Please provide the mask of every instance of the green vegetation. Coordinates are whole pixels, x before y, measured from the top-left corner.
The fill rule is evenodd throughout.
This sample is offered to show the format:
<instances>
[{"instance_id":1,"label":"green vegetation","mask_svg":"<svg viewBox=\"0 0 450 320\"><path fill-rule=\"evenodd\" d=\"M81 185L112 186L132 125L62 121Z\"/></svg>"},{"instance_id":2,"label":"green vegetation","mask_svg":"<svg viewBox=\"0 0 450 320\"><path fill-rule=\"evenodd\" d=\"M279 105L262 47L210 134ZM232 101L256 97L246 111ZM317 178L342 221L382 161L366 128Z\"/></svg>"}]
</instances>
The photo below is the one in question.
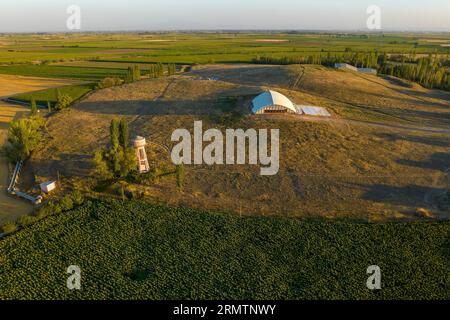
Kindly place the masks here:
<instances>
[{"instance_id":1,"label":"green vegetation","mask_svg":"<svg viewBox=\"0 0 450 320\"><path fill-rule=\"evenodd\" d=\"M432 54L448 58L449 48L441 45L449 39L448 34L373 34L369 35L359 34L336 34L289 32L246 33L242 32L228 33L171 33L159 34L143 33L103 34L45 35L22 35L0 36L1 41L8 43L0 53L0 69L0 73L91 80L97 80L114 76L125 78L129 67L136 63L145 73L154 74L155 64L168 64L167 73L172 75L174 64L237 63L249 63L260 57L283 60L306 60L320 55L324 57L345 54L363 54L369 52L385 53L390 56L403 55L412 55L416 56ZM21 48L28 48L24 52Z\"/></svg>"},{"instance_id":2,"label":"green vegetation","mask_svg":"<svg viewBox=\"0 0 450 320\"><path fill-rule=\"evenodd\" d=\"M62 95L59 97L58 98L56 106L56 110L62 110L68 107L72 104L73 100L72 100L71 96L67 95Z\"/></svg>"},{"instance_id":3,"label":"green vegetation","mask_svg":"<svg viewBox=\"0 0 450 320\"><path fill-rule=\"evenodd\" d=\"M0 299L412 299L450 299L450 291L448 274L450 222L369 224L346 222L309 222L284 218L245 217L178 208L152 205L135 201L94 201L87 202L76 210L59 215L53 215L0 241L2 267L0 271ZM83 273L81 290L70 291L65 287L67 267L73 264L79 265ZM374 264L379 265L382 271L382 290L374 291L366 289L367 267Z\"/></svg>"},{"instance_id":4,"label":"green vegetation","mask_svg":"<svg viewBox=\"0 0 450 320\"><path fill-rule=\"evenodd\" d=\"M5 74L27 76L32 76L56 78L64 78L91 81L97 81L106 77L117 76L126 76L126 70L116 69L94 68L67 67L63 66L21 65L4 66L0 65L0 74Z\"/></svg>"},{"instance_id":5,"label":"green vegetation","mask_svg":"<svg viewBox=\"0 0 450 320\"><path fill-rule=\"evenodd\" d=\"M123 80L119 78L115 77L110 77L103 79L98 83L96 88L99 89L109 88L112 87L120 85L123 83Z\"/></svg>"},{"instance_id":6,"label":"green vegetation","mask_svg":"<svg viewBox=\"0 0 450 320\"><path fill-rule=\"evenodd\" d=\"M115 119L112 119L110 127L110 131L111 147L99 150L95 153L94 160L97 175L102 179L125 178L136 170L137 165L137 161L134 149L127 146L129 138L128 133L128 123L123 119L119 121Z\"/></svg>"},{"instance_id":7,"label":"green vegetation","mask_svg":"<svg viewBox=\"0 0 450 320\"><path fill-rule=\"evenodd\" d=\"M449 63L450 59L446 62L440 62L430 57L426 58L422 58L418 59L417 63L403 63L395 65L391 63L384 64L381 68L381 73L393 76L416 82L428 88L437 88L450 90L450 74L446 70L445 63Z\"/></svg>"},{"instance_id":8,"label":"green vegetation","mask_svg":"<svg viewBox=\"0 0 450 320\"><path fill-rule=\"evenodd\" d=\"M36 105L36 101L33 96L31 99L31 112L32 116L36 116L38 112L37 103Z\"/></svg>"},{"instance_id":9,"label":"green vegetation","mask_svg":"<svg viewBox=\"0 0 450 320\"><path fill-rule=\"evenodd\" d=\"M39 116L33 116L29 118L23 118L12 122L8 131L8 144L4 147L7 158L12 162L23 161L29 158L32 152L37 146L41 139L41 135L40 130L46 120Z\"/></svg>"},{"instance_id":10,"label":"green vegetation","mask_svg":"<svg viewBox=\"0 0 450 320\"><path fill-rule=\"evenodd\" d=\"M14 222L6 222L2 227L2 232L6 234L10 234L16 232L18 229L17 224Z\"/></svg>"},{"instance_id":11,"label":"green vegetation","mask_svg":"<svg viewBox=\"0 0 450 320\"><path fill-rule=\"evenodd\" d=\"M320 64L325 66L332 67L337 63L347 63L360 68L373 68L378 69L381 74L394 76L416 82L428 88L434 88L450 90L450 72L447 71L446 66L450 65L450 61L449 57L443 58L431 55L427 58L415 58L416 54L412 53L407 55L394 55L390 56L385 53L380 54L376 51L363 53L353 53L349 49L346 53L339 53L323 52L315 54L292 57L283 57L279 58L258 56L252 61L257 64L277 64L281 65L298 64Z\"/></svg>"},{"instance_id":12,"label":"green vegetation","mask_svg":"<svg viewBox=\"0 0 450 320\"><path fill-rule=\"evenodd\" d=\"M95 84L90 83L88 84L82 84L72 85L60 87L58 89L52 88L34 92L32 93L25 93L16 95L11 97L12 99L25 102L30 102L32 98L35 98L36 102L40 105L48 107L49 103L53 106L57 104L62 95L68 96L72 101L76 101L91 91L95 88Z\"/></svg>"},{"instance_id":13,"label":"green vegetation","mask_svg":"<svg viewBox=\"0 0 450 320\"><path fill-rule=\"evenodd\" d=\"M127 73L125 77L125 82L127 83L131 83L137 81L139 81L141 78L141 71L139 65L132 65L134 66L130 67L127 69Z\"/></svg>"}]
</instances>

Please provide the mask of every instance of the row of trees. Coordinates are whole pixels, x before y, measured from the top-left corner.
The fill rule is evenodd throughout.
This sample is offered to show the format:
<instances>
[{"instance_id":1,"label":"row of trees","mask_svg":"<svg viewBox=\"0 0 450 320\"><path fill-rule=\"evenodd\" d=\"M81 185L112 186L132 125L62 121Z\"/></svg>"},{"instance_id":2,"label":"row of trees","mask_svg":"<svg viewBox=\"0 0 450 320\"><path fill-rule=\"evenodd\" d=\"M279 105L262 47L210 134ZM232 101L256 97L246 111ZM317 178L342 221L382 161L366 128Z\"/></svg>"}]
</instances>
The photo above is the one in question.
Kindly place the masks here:
<instances>
[{"instance_id":1,"label":"row of trees","mask_svg":"<svg viewBox=\"0 0 450 320\"><path fill-rule=\"evenodd\" d=\"M385 53L371 52L342 52L338 53L324 52L306 55L291 57L263 57L257 56L252 63L261 64L279 64L283 65L294 64L320 64L325 66L332 67L337 63L347 63L360 68L371 68L378 69L379 73L394 76L416 82L428 88L436 88L446 90L450 90L450 74L448 68L450 65L450 60L447 54L447 58L436 55L430 55L427 57L417 57L416 53L396 55L389 55Z\"/></svg>"},{"instance_id":2,"label":"row of trees","mask_svg":"<svg viewBox=\"0 0 450 320\"><path fill-rule=\"evenodd\" d=\"M96 168L96 172L102 180L103 179L124 178L137 169L137 160L135 152L133 148L129 146L129 135L128 124L123 118L122 120L112 119L110 126L110 138L111 146L100 150L95 153L94 160Z\"/></svg>"},{"instance_id":3,"label":"row of trees","mask_svg":"<svg viewBox=\"0 0 450 320\"><path fill-rule=\"evenodd\" d=\"M343 52L341 53L321 52L307 55L284 57L264 57L258 56L251 62L258 64L279 64L283 65L296 64L316 64L328 66L334 66L335 63L348 63L361 68L367 67L368 68L374 68L378 67L379 60L385 57L374 52L360 53Z\"/></svg>"},{"instance_id":4,"label":"row of trees","mask_svg":"<svg viewBox=\"0 0 450 320\"><path fill-rule=\"evenodd\" d=\"M172 63L166 64L157 63L150 66L148 73L149 78L156 78L164 76L165 72L165 70L167 71L167 75L170 76L176 74L176 64Z\"/></svg>"},{"instance_id":5,"label":"row of trees","mask_svg":"<svg viewBox=\"0 0 450 320\"><path fill-rule=\"evenodd\" d=\"M164 76L166 74L169 76L176 74L176 64L172 63L166 64L159 63L155 64L152 64L149 68L148 72L145 74L151 78L156 78ZM126 74L124 79L125 83L129 83L137 81L141 79L141 70L139 65L134 65L129 67Z\"/></svg>"},{"instance_id":6,"label":"row of trees","mask_svg":"<svg viewBox=\"0 0 450 320\"><path fill-rule=\"evenodd\" d=\"M437 88L446 90L450 90L450 74L447 72L446 67L439 62L434 61L430 58L420 58L417 63L403 63L399 64L387 63L383 64L380 69L380 73L397 77L416 82L427 88Z\"/></svg>"}]
</instances>

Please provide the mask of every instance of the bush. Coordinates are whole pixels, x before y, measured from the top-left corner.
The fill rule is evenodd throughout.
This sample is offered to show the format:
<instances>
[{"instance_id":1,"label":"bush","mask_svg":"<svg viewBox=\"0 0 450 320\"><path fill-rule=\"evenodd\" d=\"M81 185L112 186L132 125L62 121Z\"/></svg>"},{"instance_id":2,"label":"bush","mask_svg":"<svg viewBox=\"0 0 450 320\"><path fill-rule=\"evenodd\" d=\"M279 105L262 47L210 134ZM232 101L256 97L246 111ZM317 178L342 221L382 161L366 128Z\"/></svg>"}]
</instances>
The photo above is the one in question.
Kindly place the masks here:
<instances>
[{"instance_id":1,"label":"bush","mask_svg":"<svg viewBox=\"0 0 450 320\"><path fill-rule=\"evenodd\" d=\"M49 204L45 206L41 208L40 208L36 215L37 218L40 219L44 218L51 215L53 212L53 206L50 204Z\"/></svg>"},{"instance_id":2,"label":"bush","mask_svg":"<svg viewBox=\"0 0 450 320\"><path fill-rule=\"evenodd\" d=\"M2 228L3 233L10 234L16 232L18 228L15 222L8 222L4 224Z\"/></svg>"},{"instance_id":3,"label":"bush","mask_svg":"<svg viewBox=\"0 0 450 320\"><path fill-rule=\"evenodd\" d=\"M70 106L72 104L73 100L69 95L63 94L64 95L59 95L57 102L56 108L57 110L61 110L66 108Z\"/></svg>"},{"instance_id":4,"label":"bush","mask_svg":"<svg viewBox=\"0 0 450 320\"><path fill-rule=\"evenodd\" d=\"M23 215L25 216L21 216L17 221L20 226L24 227L32 224L37 220L35 216L27 215Z\"/></svg>"},{"instance_id":5,"label":"bush","mask_svg":"<svg viewBox=\"0 0 450 320\"><path fill-rule=\"evenodd\" d=\"M73 201L70 195L65 195L67 196L63 197L59 203L59 205L61 209L62 212L67 211L72 209L74 205Z\"/></svg>"},{"instance_id":6,"label":"bush","mask_svg":"<svg viewBox=\"0 0 450 320\"><path fill-rule=\"evenodd\" d=\"M121 85L124 81L121 79L117 77L108 77L103 79L98 83L97 88L98 89L102 89L116 86Z\"/></svg>"},{"instance_id":7,"label":"bush","mask_svg":"<svg viewBox=\"0 0 450 320\"><path fill-rule=\"evenodd\" d=\"M60 204L56 204L52 203L49 210L50 210L51 214L59 214L63 212L62 208Z\"/></svg>"},{"instance_id":8,"label":"bush","mask_svg":"<svg viewBox=\"0 0 450 320\"><path fill-rule=\"evenodd\" d=\"M73 204L77 206L82 205L84 201L84 198L81 192L77 189L75 189L72 194L71 196L73 201Z\"/></svg>"},{"instance_id":9,"label":"bush","mask_svg":"<svg viewBox=\"0 0 450 320\"><path fill-rule=\"evenodd\" d=\"M16 162L22 160L26 160L39 143L41 138L41 134L40 129L45 122L43 118L38 116L28 118L24 118L11 122L8 132L8 145L4 147L6 156L11 162Z\"/></svg>"}]
</instances>

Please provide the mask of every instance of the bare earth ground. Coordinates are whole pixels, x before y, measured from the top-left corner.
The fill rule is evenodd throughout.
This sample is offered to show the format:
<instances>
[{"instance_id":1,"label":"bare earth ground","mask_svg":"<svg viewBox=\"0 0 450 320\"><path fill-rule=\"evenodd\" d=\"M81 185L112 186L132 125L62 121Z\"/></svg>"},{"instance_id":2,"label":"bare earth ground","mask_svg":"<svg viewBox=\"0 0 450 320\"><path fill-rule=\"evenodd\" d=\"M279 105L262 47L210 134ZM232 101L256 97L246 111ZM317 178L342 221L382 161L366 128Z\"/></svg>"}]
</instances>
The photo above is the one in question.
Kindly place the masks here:
<instances>
[{"instance_id":1,"label":"bare earth ground","mask_svg":"<svg viewBox=\"0 0 450 320\"><path fill-rule=\"evenodd\" d=\"M1 156L0 161L0 224L9 220L13 220L19 216L28 213L32 210L32 206L27 202L7 195L6 190L9 181L9 174L8 165L5 159ZM39 90L51 87L60 86L69 83L65 80L36 78L0 75L0 98L10 96L19 93ZM25 107L8 104L0 101L0 148L6 141L9 124L12 120L17 119L27 114L29 110Z\"/></svg>"},{"instance_id":2,"label":"bare earth ground","mask_svg":"<svg viewBox=\"0 0 450 320\"><path fill-rule=\"evenodd\" d=\"M304 66L209 65L198 67L189 74L162 79L148 80L96 92L70 109L52 116L47 123L47 140L33 156L32 163L38 181L55 178L57 170L68 181L83 183L93 173L92 156L94 151L107 145L110 119L124 116L130 123L130 135L145 135L149 143L147 150L151 165L169 171L174 169L169 156L171 132L178 127L192 130L194 120L203 120L204 130L214 127L223 131L227 128L280 128L280 170L277 176L259 176L259 166L241 165L229 166L186 166L185 188L178 190L174 175L162 177L156 182L144 186L130 185L129 189L144 190L147 197L154 200L202 208L225 210L245 214L282 215L301 217L350 217L374 220L417 218L417 208L427 208L438 218L449 218L449 209L440 203L441 195L450 188L449 166L450 160L450 93L418 87L407 88L392 81L373 76L333 70L318 66ZM309 117L281 115L250 116L249 103L252 97L265 89L278 90L299 104L312 104L327 107L333 114L332 119L318 119ZM231 109L243 113L242 117L228 119L226 123L220 116ZM235 97L236 103L230 107L226 101L228 97ZM199 80L218 76L219 81Z\"/></svg>"}]
</instances>

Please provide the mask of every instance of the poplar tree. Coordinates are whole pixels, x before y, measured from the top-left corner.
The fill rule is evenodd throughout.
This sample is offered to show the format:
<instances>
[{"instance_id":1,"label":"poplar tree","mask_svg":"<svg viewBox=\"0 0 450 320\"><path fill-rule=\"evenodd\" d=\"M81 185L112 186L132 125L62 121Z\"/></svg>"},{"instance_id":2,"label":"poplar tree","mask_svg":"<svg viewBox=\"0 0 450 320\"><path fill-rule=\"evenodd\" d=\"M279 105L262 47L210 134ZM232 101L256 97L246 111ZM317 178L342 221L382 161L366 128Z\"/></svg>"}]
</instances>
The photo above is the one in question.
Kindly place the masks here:
<instances>
[{"instance_id":1,"label":"poplar tree","mask_svg":"<svg viewBox=\"0 0 450 320\"><path fill-rule=\"evenodd\" d=\"M31 100L31 113L33 116L37 115L38 111L36 101L34 97L32 97Z\"/></svg>"},{"instance_id":2,"label":"poplar tree","mask_svg":"<svg viewBox=\"0 0 450 320\"><path fill-rule=\"evenodd\" d=\"M111 122L110 127L110 136L111 144L113 149L116 150L119 148L119 135L120 137L119 128L119 121L115 119L114 118Z\"/></svg>"},{"instance_id":3,"label":"poplar tree","mask_svg":"<svg viewBox=\"0 0 450 320\"><path fill-rule=\"evenodd\" d=\"M119 140L120 144L124 149L128 148L129 137L129 133L128 124L126 120L125 119L121 119L119 125Z\"/></svg>"}]
</instances>

